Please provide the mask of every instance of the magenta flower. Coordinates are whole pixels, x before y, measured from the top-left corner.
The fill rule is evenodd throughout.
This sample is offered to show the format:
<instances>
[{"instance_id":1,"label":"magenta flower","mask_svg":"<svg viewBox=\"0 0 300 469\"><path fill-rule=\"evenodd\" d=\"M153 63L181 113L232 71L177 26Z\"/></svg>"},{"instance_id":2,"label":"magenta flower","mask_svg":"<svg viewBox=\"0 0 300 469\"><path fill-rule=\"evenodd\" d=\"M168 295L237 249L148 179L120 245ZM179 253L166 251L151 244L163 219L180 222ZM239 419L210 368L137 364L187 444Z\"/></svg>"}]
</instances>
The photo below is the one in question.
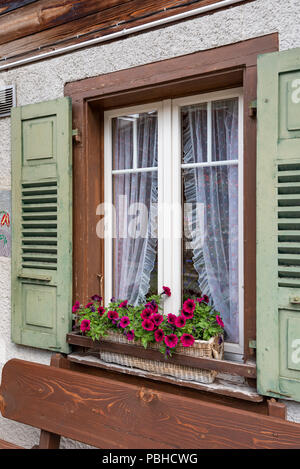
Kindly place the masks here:
<instances>
[{"instance_id":1,"label":"magenta flower","mask_svg":"<svg viewBox=\"0 0 300 469\"><path fill-rule=\"evenodd\" d=\"M175 324L178 328L181 328L185 326L186 324L186 319L185 317L181 315L181 316L176 317Z\"/></svg>"},{"instance_id":2,"label":"magenta flower","mask_svg":"<svg viewBox=\"0 0 300 469\"><path fill-rule=\"evenodd\" d=\"M127 316L123 316L125 317L122 317L120 323L120 327L125 328L130 324L130 320Z\"/></svg>"},{"instance_id":3,"label":"magenta flower","mask_svg":"<svg viewBox=\"0 0 300 469\"><path fill-rule=\"evenodd\" d=\"M204 302L204 297L200 297L202 298L196 298L196 300L199 304L203 302Z\"/></svg>"},{"instance_id":4,"label":"magenta flower","mask_svg":"<svg viewBox=\"0 0 300 469\"><path fill-rule=\"evenodd\" d=\"M180 339L182 344L182 346L187 347L193 346L195 339L191 334L186 334L186 333L182 335Z\"/></svg>"},{"instance_id":5,"label":"magenta flower","mask_svg":"<svg viewBox=\"0 0 300 469\"><path fill-rule=\"evenodd\" d=\"M155 326L151 319L146 319L142 322L142 326L145 330L149 331L153 331L155 327Z\"/></svg>"},{"instance_id":6,"label":"magenta flower","mask_svg":"<svg viewBox=\"0 0 300 469\"><path fill-rule=\"evenodd\" d=\"M218 324L219 325L223 328L224 328L224 324L220 316L218 315L216 315L216 320Z\"/></svg>"},{"instance_id":7,"label":"magenta flower","mask_svg":"<svg viewBox=\"0 0 300 469\"><path fill-rule=\"evenodd\" d=\"M127 339L130 341L134 340L135 335L134 330L130 330L132 331L128 331L126 337L127 335Z\"/></svg>"},{"instance_id":8,"label":"magenta flower","mask_svg":"<svg viewBox=\"0 0 300 469\"><path fill-rule=\"evenodd\" d=\"M80 302L78 301L76 301L72 308L72 312L75 313L77 312L80 307Z\"/></svg>"},{"instance_id":9,"label":"magenta flower","mask_svg":"<svg viewBox=\"0 0 300 469\"><path fill-rule=\"evenodd\" d=\"M169 298L171 295L171 291L169 287L163 286L163 294L166 294Z\"/></svg>"},{"instance_id":10,"label":"magenta flower","mask_svg":"<svg viewBox=\"0 0 300 469\"><path fill-rule=\"evenodd\" d=\"M96 294L97 295L93 295L91 298L93 301L100 302L102 301L102 297L100 297L100 296Z\"/></svg>"},{"instance_id":11,"label":"magenta flower","mask_svg":"<svg viewBox=\"0 0 300 469\"><path fill-rule=\"evenodd\" d=\"M156 313L158 310L158 306L154 300L153 300L150 302L145 304L145 308L147 309L151 309L153 313Z\"/></svg>"},{"instance_id":12,"label":"magenta flower","mask_svg":"<svg viewBox=\"0 0 300 469\"><path fill-rule=\"evenodd\" d=\"M115 311L109 311L108 314L108 318L115 321L115 320L119 319L119 316L117 312Z\"/></svg>"},{"instance_id":13,"label":"magenta flower","mask_svg":"<svg viewBox=\"0 0 300 469\"><path fill-rule=\"evenodd\" d=\"M159 314L160 313L155 313L151 318L151 319L156 326L158 326L162 323L164 319L163 315Z\"/></svg>"},{"instance_id":14,"label":"magenta flower","mask_svg":"<svg viewBox=\"0 0 300 469\"><path fill-rule=\"evenodd\" d=\"M153 312L154 311L150 308L146 308L142 311L141 316L141 318L144 319L148 319L152 316Z\"/></svg>"},{"instance_id":15,"label":"magenta flower","mask_svg":"<svg viewBox=\"0 0 300 469\"><path fill-rule=\"evenodd\" d=\"M209 302L209 297L207 295L203 295L203 298L204 302L208 304Z\"/></svg>"},{"instance_id":16,"label":"magenta flower","mask_svg":"<svg viewBox=\"0 0 300 469\"><path fill-rule=\"evenodd\" d=\"M170 348L175 348L178 342L178 337L174 334L170 334L166 336L165 336L164 340L166 345Z\"/></svg>"},{"instance_id":17,"label":"magenta flower","mask_svg":"<svg viewBox=\"0 0 300 469\"><path fill-rule=\"evenodd\" d=\"M80 328L83 333L85 333L85 332L90 330L90 320L86 319L84 319L81 321Z\"/></svg>"},{"instance_id":18,"label":"magenta flower","mask_svg":"<svg viewBox=\"0 0 300 469\"><path fill-rule=\"evenodd\" d=\"M183 304L183 311L190 313L193 313L195 309L195 304L194 300L190 299L187 299Z\"/></svg>"},{"instance_id":19,"label":"magenta flower","mask_svg":"<svg viewBox=\"0 0 300 469\"><path fill-rule=\"evenodd\" d=\"M172 325L175 325L176 324L176 320L177 316L175 314L169 313L168 316L168 323Z\"/></svg>"},{"instance_id":20,"label":"magenta flower","mask_svg":"<svg viewBox=\"0 0 300 469\"><path fill-rule=\"evenodd\" d=\"M85 308L91 308L89 307L93 306L93 302L90 302L86 304Z\"/></svg>"},{"instance_id":21,"label":"magenta flower","mask_svg":"<svg viewBox=\"0 0 300 469\"><path fill-rule=\"evenodd\" d=\"M123 308L127 307L128 301L129 300L125 300L123 301L119 304L119 308Z\"/></svg>"},{"instance_id":22,"label":"magenta flower","mask_svg":"<svg viewBox=\"0 0 300 469\"><path fill-rule=\"evenodd\" d=\"M100 306L98 308L98 312L101 317L105 312L106 310L104 307Z\"/></svg>"},{"instance_id":23,"label":"magenta flower","mask_svg":"<svg viewBox=\"0 0 300 469\"><path fill-rule=\"evenodd\" d=\"M154 334L156 342L162 342L165 336L163 330L161 329L159 329L155 331Z\"/></svg>"}]
</instances>

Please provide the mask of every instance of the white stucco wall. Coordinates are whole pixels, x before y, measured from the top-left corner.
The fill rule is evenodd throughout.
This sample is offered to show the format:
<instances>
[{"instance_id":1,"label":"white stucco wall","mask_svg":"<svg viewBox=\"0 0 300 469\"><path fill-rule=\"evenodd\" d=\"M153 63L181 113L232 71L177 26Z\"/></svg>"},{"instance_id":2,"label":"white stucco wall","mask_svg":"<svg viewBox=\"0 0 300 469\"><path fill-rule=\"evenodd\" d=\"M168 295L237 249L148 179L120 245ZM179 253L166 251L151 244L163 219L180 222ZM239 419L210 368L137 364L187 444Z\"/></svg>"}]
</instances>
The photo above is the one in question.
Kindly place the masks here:
<instances>
[{"instance_id":1,"label":"white stucco wall","mask_svg":"<svg viewBox=\"0 0 300 469\"><path fill-rule=\"evenodd\" d=\"M17 104L22 105L62 97L65 83L76 80L111 72L215 47L275 32L279 32L280 50L300 47L300 0L257 0L253 2L222 11L217 11L213 14L193 19L155 31L146 32L134 37L95 47L60 57L0 73L0 84L15 84L17 89ZM0 336L0 370L6 361L14 357L49 364L50 353L14 345L10 339L10 259L0 257L0 315L1 319ZM10 130L10 118L0 119L0 189L10 189L11 181ZM37 444L39 432L23 425L8 421L0 417L0 437L17 444L27 447ZM288 419L300 422L300 404L288 403ZM76 443L65 441L62 444L69 447L80 446Z\"/></svg>"}]
</instances>

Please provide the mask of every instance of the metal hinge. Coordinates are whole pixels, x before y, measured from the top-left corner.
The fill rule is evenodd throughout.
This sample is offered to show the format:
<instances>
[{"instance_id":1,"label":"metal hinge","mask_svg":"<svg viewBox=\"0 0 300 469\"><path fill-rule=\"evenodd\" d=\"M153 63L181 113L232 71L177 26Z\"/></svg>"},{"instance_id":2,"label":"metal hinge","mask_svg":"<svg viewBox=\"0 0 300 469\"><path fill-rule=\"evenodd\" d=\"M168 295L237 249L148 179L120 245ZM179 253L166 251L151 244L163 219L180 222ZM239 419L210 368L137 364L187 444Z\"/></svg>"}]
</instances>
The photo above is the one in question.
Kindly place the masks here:
<instances>
[{"instance_id":1,"label":"metal hinge","mask_svg":"<svg viewBox=\"0 0 300 469\"><path fill-rule=\"evenodd\" d=\"M249 348L252 349L256 349L256 340L249 340Z\"/></svg>"},{"instance_id":2,"label":"metal hinge","mask_svg":"<svg viewBox=\"0 0 300 469\"><path fill-rule=\"evenodd\" d=\"M256 118L257 116L257 100L255 100L251 102L249 108L249 117Z\"/></svg>"},{"instance_id":3,"label":"metal hinge","mask_svg":"<svg viewBox=\"0 0 300 469\"><path fill-rule=\"evenodd\" d=\"M81 137L80 130L78 129L73 129L72 132L72 137L76 143L80 143L81 141Z\"/></svg>"}]
</instances>

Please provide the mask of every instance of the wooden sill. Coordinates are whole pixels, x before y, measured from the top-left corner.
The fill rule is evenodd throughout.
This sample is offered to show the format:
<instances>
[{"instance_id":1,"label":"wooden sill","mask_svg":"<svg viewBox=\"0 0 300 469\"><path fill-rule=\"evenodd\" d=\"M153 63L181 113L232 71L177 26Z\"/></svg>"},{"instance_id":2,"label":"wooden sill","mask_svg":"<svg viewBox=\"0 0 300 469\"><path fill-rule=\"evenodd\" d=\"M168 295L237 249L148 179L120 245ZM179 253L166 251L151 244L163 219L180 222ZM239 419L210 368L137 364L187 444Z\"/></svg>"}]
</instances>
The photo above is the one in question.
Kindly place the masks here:
<instances>
[{"instance_id":1,"label":"wooden sill","mask_svg":"<svg viewBox=\"0 0 300 469\"><path fill-rule=\"evenodd\" d=\"M83 336L77 332L74 332L67 334L67 341L70 345L74 345L97 351L103 351L124 354L161 362L166 360L162 354L158 351L144 348L135 344L122 344L103 341L94 341L89 337ZM246 378L256 378L256 365L252 363L243 364L230 361L205 358L197 358L174 353L172 358L167 359L174 364L190 366L196 368L217 371L221 373L228 373L232 375L240 376Z\"/></svg>"},{"instance_id":2,"label":"wooden sill","mask_svg":"<svg viewBox=\"0 0 300 469\"><path fill-rule=\"evenodd\" d=\"M105 362L99 358L91 354L85 353L72 353L67 356L68 361L82 365L99 368L113 372L120 373L170 384L182 387L189 388L210 393L257 403L263 402L264 398L255 391L255 389L245 384L230 382L218 377L213 384L206 384L194 381L189 381L149 372L144 370L123 366L117 364Z\"/></svg>"}]
</instances>

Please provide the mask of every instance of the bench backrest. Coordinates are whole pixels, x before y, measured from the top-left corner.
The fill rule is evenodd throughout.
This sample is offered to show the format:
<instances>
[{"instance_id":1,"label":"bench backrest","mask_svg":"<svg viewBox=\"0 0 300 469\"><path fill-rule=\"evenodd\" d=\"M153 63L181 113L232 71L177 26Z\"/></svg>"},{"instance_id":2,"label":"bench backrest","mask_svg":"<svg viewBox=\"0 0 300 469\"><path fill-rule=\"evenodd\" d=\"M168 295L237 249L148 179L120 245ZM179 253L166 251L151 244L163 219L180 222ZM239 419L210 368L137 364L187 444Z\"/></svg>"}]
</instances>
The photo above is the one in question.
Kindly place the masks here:
<instances>
[{"instance_id":1,"label":"bench backrest","mask_svg":"<svg viewBox=\"0 0 300 469\"><path fill-rule=\"evenodd\" d=\"M86 443L101 448L173 448L291 448L300 447L300 425L271 417L212 403L184 396L184 389L181 394L154 390L133 383L66 370L15 359L4 365L0 390L0 410L4 417L56 434Z\"/></svg>"}]
</instances>

